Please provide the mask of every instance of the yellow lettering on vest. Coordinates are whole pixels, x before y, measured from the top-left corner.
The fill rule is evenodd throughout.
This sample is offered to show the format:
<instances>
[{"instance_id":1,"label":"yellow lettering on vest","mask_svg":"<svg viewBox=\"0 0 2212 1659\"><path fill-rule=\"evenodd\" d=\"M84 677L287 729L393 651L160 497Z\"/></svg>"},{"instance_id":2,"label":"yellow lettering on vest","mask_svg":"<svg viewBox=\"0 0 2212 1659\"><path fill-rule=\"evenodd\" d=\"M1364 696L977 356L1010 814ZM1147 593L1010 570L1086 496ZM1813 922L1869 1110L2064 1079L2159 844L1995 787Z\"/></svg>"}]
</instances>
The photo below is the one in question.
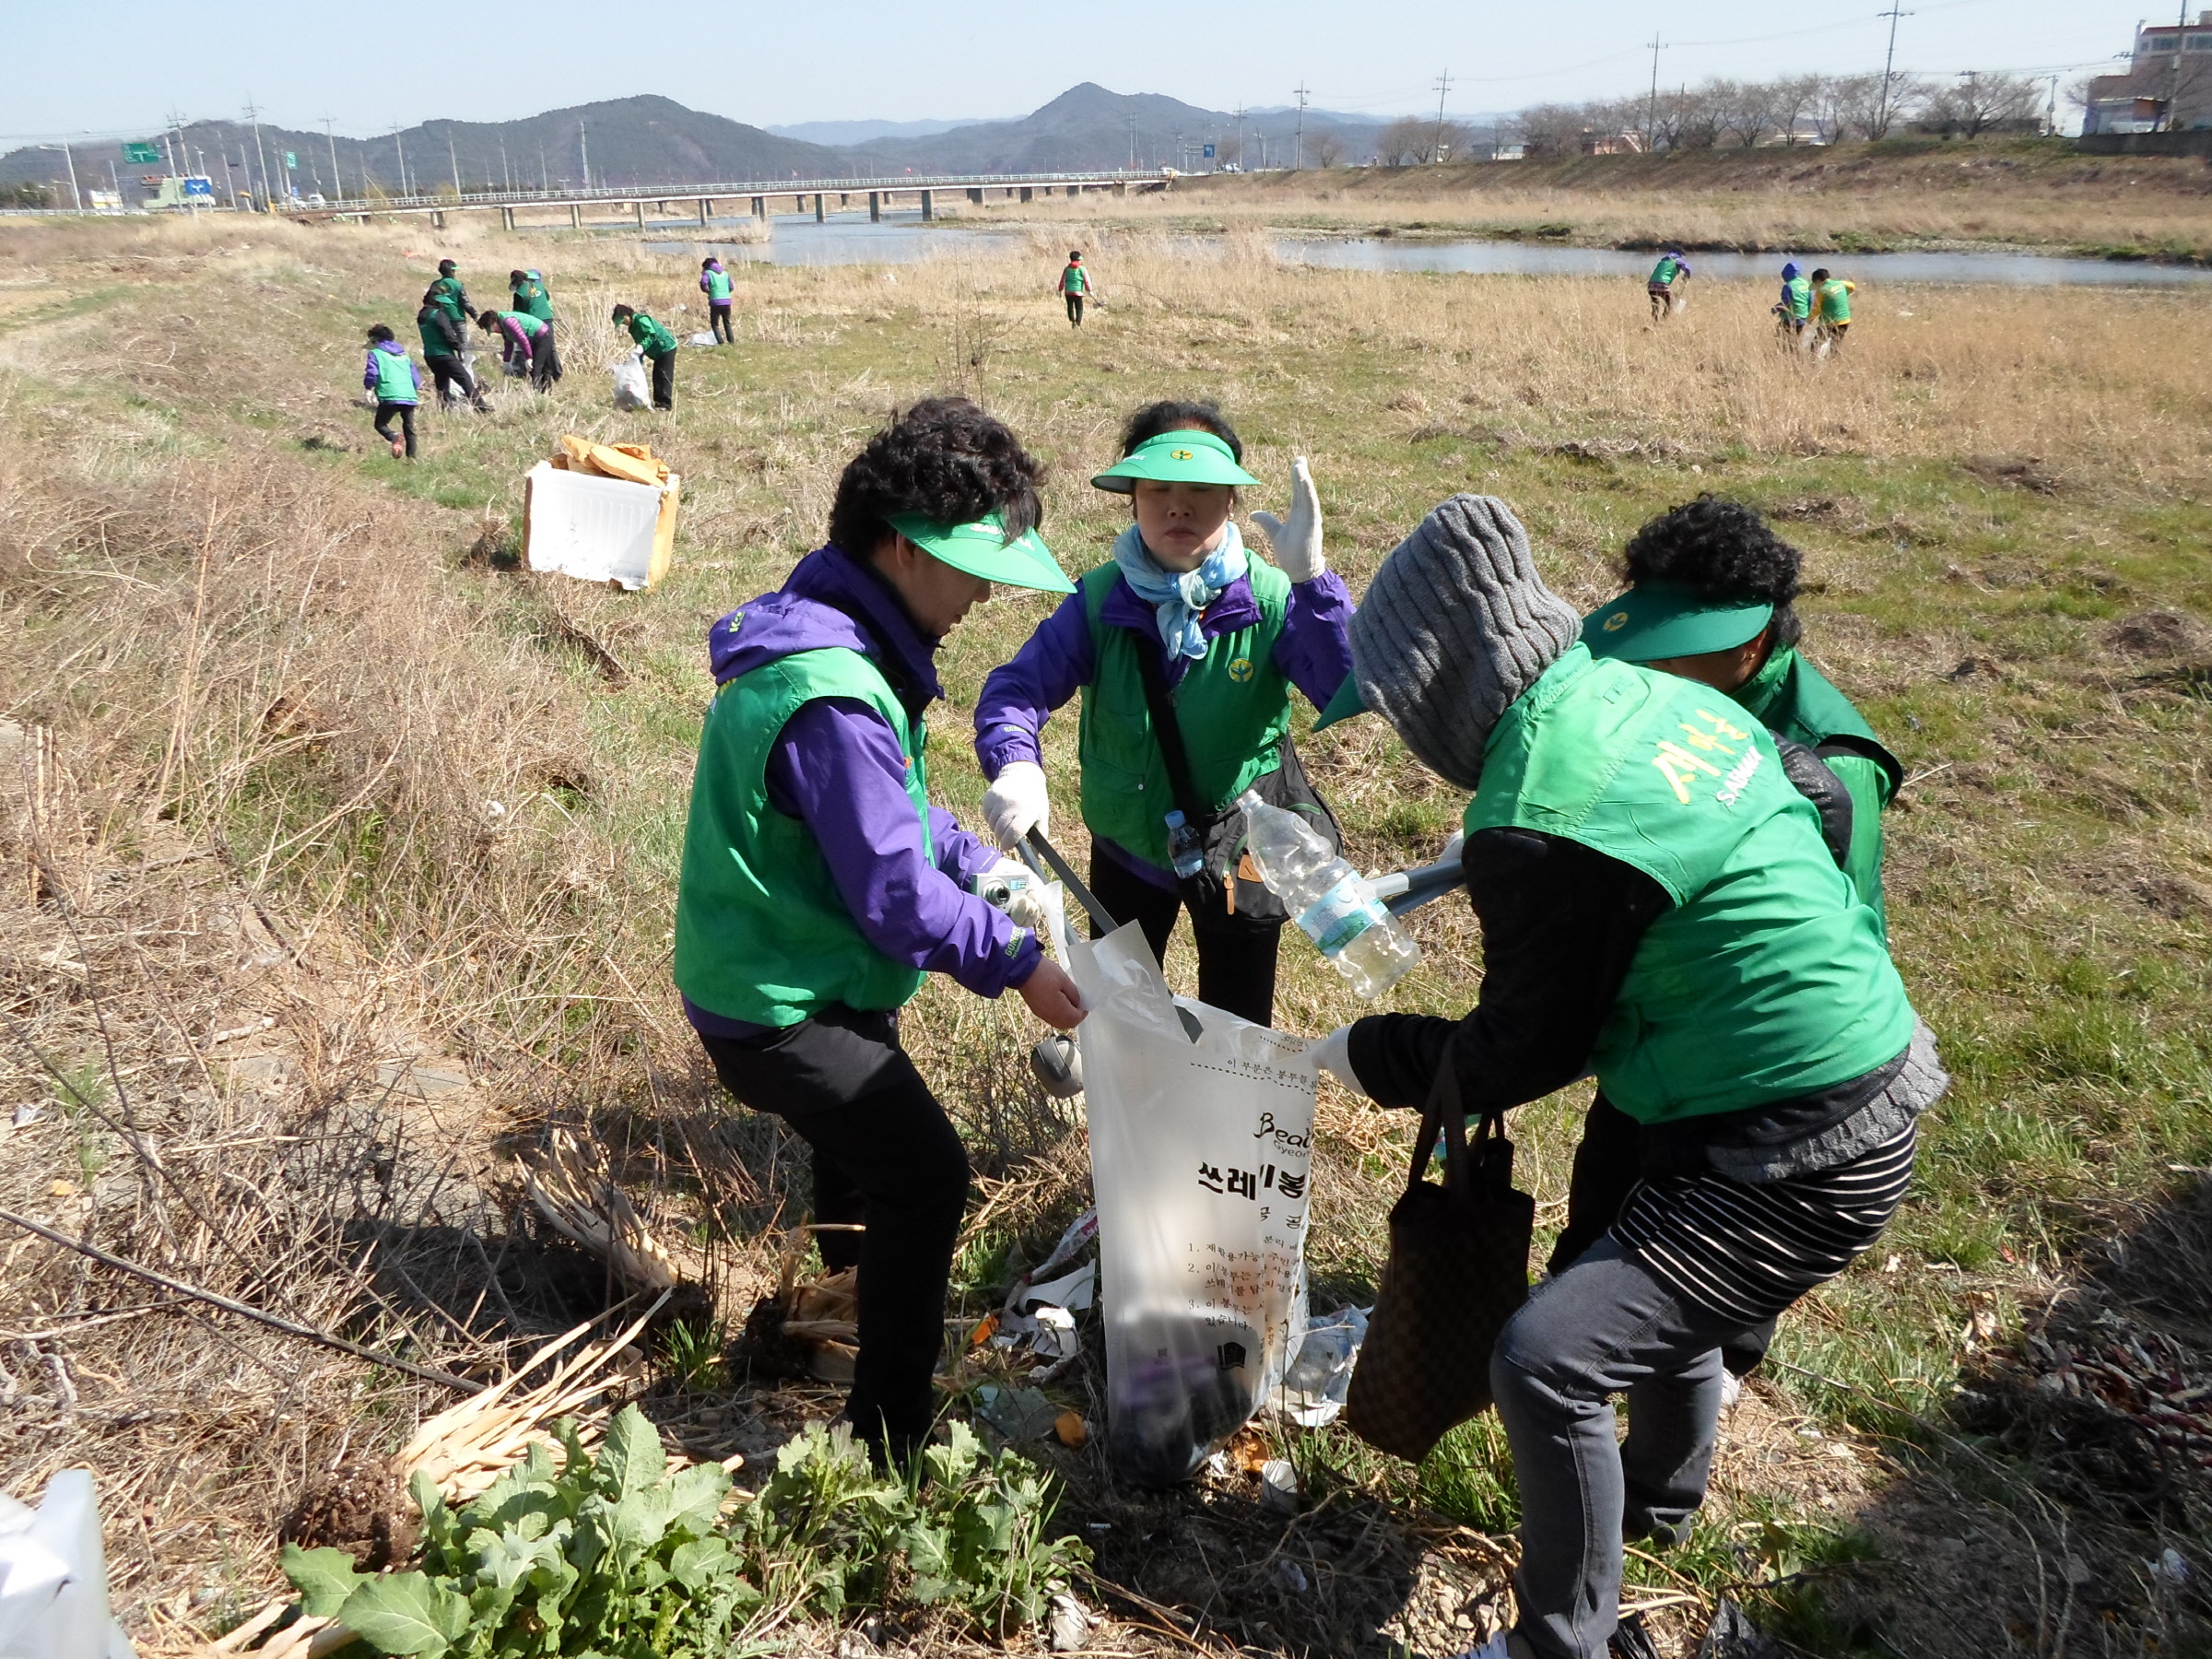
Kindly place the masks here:
<instances>
[{"instance_id":1,"label":"yellow lettering on vest","mask_svg":"<svg viewBox=\"0 0 2212 1659\"><path fill-rule=\"evenodd\" d=\"M1688 804L1690 799L1689 783L1695 781L1695 774L1678 771L1668 756L1663 754L1653 758L1652 764L1662 771L1673 789L1680 804Z\"/></svg>"},{"instance_id":2,"label":"yellow lettering on vest","mask_svg":"<svg viewBox=\"0 0 2212 1659\"><path fill-rule=\"evenodd\" d=\"M1735 750L1721 742L1719 738L1685 723L1678 727L1692 746L1701 750L1733 756Z\"/></svg>"},{"instance_id":3,"label":"yellow lettering on vest","mask_svg":"<svg viewBox=\"0 0 2212 1659\"><path fill-rule=\"evenodd\" d=\"M1701 708L1696 711L1697 717L1705 721L1714 728L1715 732L1743 741L1749 741L1749 734L1734 725L1721 716Z\"/></svg>"},{"instance_id":4,"label":"yellow lettering on vest","mask_svg":"<svg viewBox=\"0 0 2212 1659\"><path fill-rule=\"evenodd\" d=\"M1681 765L1696 769L1714 777L1721 777L1721 768L1675 744L1670 739L1660 739L1657 746L1661 755Z\"/></svg>"}]
</instances>

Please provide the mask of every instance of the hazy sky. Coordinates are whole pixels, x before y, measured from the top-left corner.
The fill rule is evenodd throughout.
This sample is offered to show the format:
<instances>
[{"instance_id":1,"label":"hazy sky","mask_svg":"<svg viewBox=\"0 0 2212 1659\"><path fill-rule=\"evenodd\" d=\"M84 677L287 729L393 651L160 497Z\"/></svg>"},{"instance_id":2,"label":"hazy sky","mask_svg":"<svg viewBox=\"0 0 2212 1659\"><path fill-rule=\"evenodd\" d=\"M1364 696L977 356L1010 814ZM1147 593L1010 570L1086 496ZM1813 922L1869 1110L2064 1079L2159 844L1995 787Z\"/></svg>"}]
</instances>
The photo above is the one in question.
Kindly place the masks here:
<instances>
[{"instance_id":1,"label":"hazy sky","mask_svg":"<svg viewBox=\"0 0 2212 1659\"><path fill-rule=\"evenodd\" d=\"M648 91L758 125L824 119L1018 116L1085 79L1124 92L1155 91L1215 109L1288 103L1302 79L1317 106L1388 114L1435 107L1434 77L1452 72L1451 110L1467 113L1636 91L1649 85L1653 18L1668 44L1659 56L1662 81L1880 68L1887 29L1877 0L1793 6L1764 0L1706 0L1692 8L1600 0L1503 5L1456 0L1100 6L1005 0L917 6L912 0L834 0L829 4L565 0L360 8L230 0L222 5L114 0L92 12L29 1L8 8L7 52L17 69L0 100L0 139L148 132L174 107L191 117L236 117L251 97L271 120L303 129L331 116L340 132L363 135L429 118L498 119ZM1899 67L1942 76L1971 69L2060 73L2064 86L2128 49L2142 0L1897 0L1914 13L1899 25Z\"/></svg>"}]
</instances>

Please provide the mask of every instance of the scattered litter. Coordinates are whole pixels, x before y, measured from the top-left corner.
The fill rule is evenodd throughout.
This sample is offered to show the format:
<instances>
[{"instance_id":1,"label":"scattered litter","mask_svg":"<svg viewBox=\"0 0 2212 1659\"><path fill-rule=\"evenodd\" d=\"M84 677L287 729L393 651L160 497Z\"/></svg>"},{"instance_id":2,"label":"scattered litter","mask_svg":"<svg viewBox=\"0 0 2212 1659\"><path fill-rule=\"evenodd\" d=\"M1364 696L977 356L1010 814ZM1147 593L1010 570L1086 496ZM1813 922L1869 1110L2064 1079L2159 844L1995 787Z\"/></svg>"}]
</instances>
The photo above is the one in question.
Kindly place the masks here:
<instances>
[{"instance_id":1,"label":"scattered litter","mask_svg":"<svg viewBox=\"0 0 2212 1659\"><path fill-rule=\"evenodd\" d=\"M54 1474L36 1510L0 1493L0 1653L52 1659L134 1659L135 1649L111 1617L106 1567L93 1477L88 1470L72 1469Z\"/></svg>"},{"instance_id":2,"label":"scattered litter","mask_svg":"<svg viewBox=\"0 0 2212 1659\"><path fill-rule=\"evenodd\" d=\"M1300 1566L1287 1558L1280 1558L1277 1561L1275 1573L1277 1583L1292 1594L1302 1594L1307 1593L1310 1587L1307 1576Z\"/></svg>"},{"instance_id":3,"label":"scattered litter","mask_svg":"<svg viewBox=\"0 0 2212 1659\"><path fill-rule=\"evenodd\" d=\"M1696 1652L1696 1659L1784 1659L1784 1650L1755 1626L1736 1603L1724 1596Z\"/></svg>"},{"instance_id":4,"label":"scattered litter","mask_svg":"<svg viewBox=\"0 0 2212 1659\"><path fill-rule=\"evenodd\" d=\"M642 444L606 445L565 434L553 458L532 468L525 478L524 555L529 567L637 592L661 580L672 558L681 478Z\"/></svg>"},{"instance_id":5,"label":"scattered litter","mask_svg":"<svg viewBox=\"0 0 2212 1659\"><path fill-rule=\"evenodd\" d=\"M685 344L692 347L712 347L717 344L717 335L711 330L695 332L687 336Z\"/></svg>"},{"instance_id":6,"label":"scattered litter","mask_svg":"<svg viewBox=\"0 0 2212 1659\"><path fill-rule=\"evenodd\" d=\"M978 1390L974 1415L1009 1443L1023 1443L1054 1432L1061 1410L1041 1391L1034 1388L982 1384Z\"/></svg>"},{"instance_id":7,"label":"scattered litter","mask_svg":"<svg viewBox=\"0 0 2212 1659\"><path fill-rule=\"evenodd\" d=\"M2193 1580L2193 1571L2189 1562L2174 1548L2167 1547L2158 1560L2150 1564L2154 1573L2176 1587L2186 1587Z\"/></svg>"},{"instance_id":8,"label":"scattered litter","mask_svg":"<svg viewBox=\"0 0 2212 1659\"><path fill-rule=\"evenodd\" d=\"M12 1123L14 1128L23 1128L36 1122L43 1113L43 1107L34 1103L18 1104L14 1110Z\"/></svg>"},{"instance_id":9,"label":"scattered litter","mask_svg":"<svg viewBox=\"0 0 2212 1659\"><path fill-rule=\"evenodd\" d=\"M1095 1264L1086 1264L1058 1279L1020 1288L1009 1300L1009 1307L1015 1312L1024 1312L1041 1303L1072 1312L1085 1310L1093 1305L1095 1287Z\"/></svg>"},{"instance_id":10,"label":"scattered litter","mask_svg":"<svg viewBox=\"0 0 2212 1659\"><path fill-rule=\"evenodd\" d=\"M1034 1045L1030 1056L1031 1070L1049 1097L1057 1100L1070 1100L1083 1093L1082 1069L1079 1049L1074 1038L1065 1033L1050 1033Z\"/></svg>"},{"instance_id":11,"label":"scattered litter","mask_svg":"<svg viewBox=\"0 0 2212 1659\"><path fill-rule=\"evenodd\" d=\"M1100 1617L1091 1613L1071 1595L1062 1592L1052 1598L1049 1625L1051 1651L1060 1653L1078 1651L1087 1643L1090 1631L1101 1623Z\"/></svg>"},{"instance_id":12,"label":"scattered litter","mask_svg":"<svg viewBox=\"0 0 2212 1659\"><path fill-rule=\"evenodd\" d=\"M1260 1495L1263 1507L1272 1513L1293 1514L1299 1508L1300 1484L1295 1467L1288 1460L1277 1458L1267 1461L1260 1469Z\"/></svg>"},{"instance_id":13,"label":"scattered litter","mask_svg":"<svg viewBox=\"0 0 2212 1659\"><path fill-rule=\"evenodd\" d=\"M1359 1349L1365 1337L1371 1308L1347 1308L1306 1323L1303 1338L1271 1402L1301 1427L1321 1427L1334 1420L1341 1413Z\"/></svg>"},{"instance_id":14,"label":"scattered litter","mask_svg":"<svg viewBox=\"0 0 2212 1659\"><path fill-rule=\"evenodd\" d=\"M1053 1432L1061 1443L1072 1449L1079 1449L1086 1444L1088 1437L1088 1424L1078 1413L1071 1408L1061 1412L1054 1420Z\"/></svg>"}]
</instances>

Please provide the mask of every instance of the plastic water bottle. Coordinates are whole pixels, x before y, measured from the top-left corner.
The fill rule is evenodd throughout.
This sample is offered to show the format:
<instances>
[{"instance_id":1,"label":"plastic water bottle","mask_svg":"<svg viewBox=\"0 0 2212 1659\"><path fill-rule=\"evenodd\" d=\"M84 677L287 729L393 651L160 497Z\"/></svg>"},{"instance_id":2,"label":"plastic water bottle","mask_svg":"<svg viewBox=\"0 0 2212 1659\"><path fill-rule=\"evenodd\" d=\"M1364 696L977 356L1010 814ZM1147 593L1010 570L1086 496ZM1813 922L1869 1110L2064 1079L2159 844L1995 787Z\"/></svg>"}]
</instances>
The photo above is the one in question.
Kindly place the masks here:
<instances>
[{"instance_id":1,"label":"plastic water bottle","mask_svg":"<svg viewBox=\"0 0 2212 1659\"><path fill-rule=\"evenodd\" d=\"M1180 810L1173 810L1165 815L1171 862L1177 877L1188 878L1197 876L1203 868L1203 842L1198 831L1188 824L1184 814Z\"/></svg>"},{"instance_id":2,"label":"plastic water bottle","mask_svg":"<svg viewBox=\"0 0 2212 1659\"><path fill-rule=\"evenodd\" d=\"M1289 910L1303 931L1364 1000L1378 997L1421 959L1418 946L1376 898L1372 887L1296 814L1264 802L1249 790L1237 803L1246 815L1247 846L1265 885Z\"/></svg>"}]
</instances>

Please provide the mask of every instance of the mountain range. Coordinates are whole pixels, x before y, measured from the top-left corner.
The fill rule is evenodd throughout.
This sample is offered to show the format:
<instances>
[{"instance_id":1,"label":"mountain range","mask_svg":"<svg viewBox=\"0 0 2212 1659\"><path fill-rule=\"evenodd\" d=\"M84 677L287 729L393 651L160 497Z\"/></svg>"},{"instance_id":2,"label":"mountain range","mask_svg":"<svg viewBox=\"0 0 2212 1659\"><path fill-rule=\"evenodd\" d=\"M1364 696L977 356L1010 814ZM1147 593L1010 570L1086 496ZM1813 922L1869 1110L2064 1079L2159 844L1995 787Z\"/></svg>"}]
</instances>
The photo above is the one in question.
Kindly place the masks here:
<instances>
[{"instance_id":1,"label":"mountain range","mask_svg":"<svg viewBox=\"0 0 2212 1659\"><path fill-rule=\"evenodd\" d=\"M300 194L359 195L365 180L383 192L423 193L448 188L572 188L583 182L613 187L915 173L1027 172L1114 167L1203 169L1246 159L1253 166L1287 164L1299 148L1305 165L1363 160L1382 123L1374 118L1308 109L1300 140L1294 109L1236 113L1204 109L1157 94L1121 94L1084 82L1019 119L964 123L813 123L775 132L650 94L554 111L500 124L437 119L368 139L237 122L201 121L139 139L165 152L158 165L127 162L121 143L77 147L73 158L80 190L119 184L129 200L146 193L135 182L167 171L181 142L175 170L212 176L218 197L256 189L265 174L279 197L288 176ZM0 155L0 189L28 183L59 186L58 200L68 201L61 152L27 147Z\"/></svg>"}]
</instances>

